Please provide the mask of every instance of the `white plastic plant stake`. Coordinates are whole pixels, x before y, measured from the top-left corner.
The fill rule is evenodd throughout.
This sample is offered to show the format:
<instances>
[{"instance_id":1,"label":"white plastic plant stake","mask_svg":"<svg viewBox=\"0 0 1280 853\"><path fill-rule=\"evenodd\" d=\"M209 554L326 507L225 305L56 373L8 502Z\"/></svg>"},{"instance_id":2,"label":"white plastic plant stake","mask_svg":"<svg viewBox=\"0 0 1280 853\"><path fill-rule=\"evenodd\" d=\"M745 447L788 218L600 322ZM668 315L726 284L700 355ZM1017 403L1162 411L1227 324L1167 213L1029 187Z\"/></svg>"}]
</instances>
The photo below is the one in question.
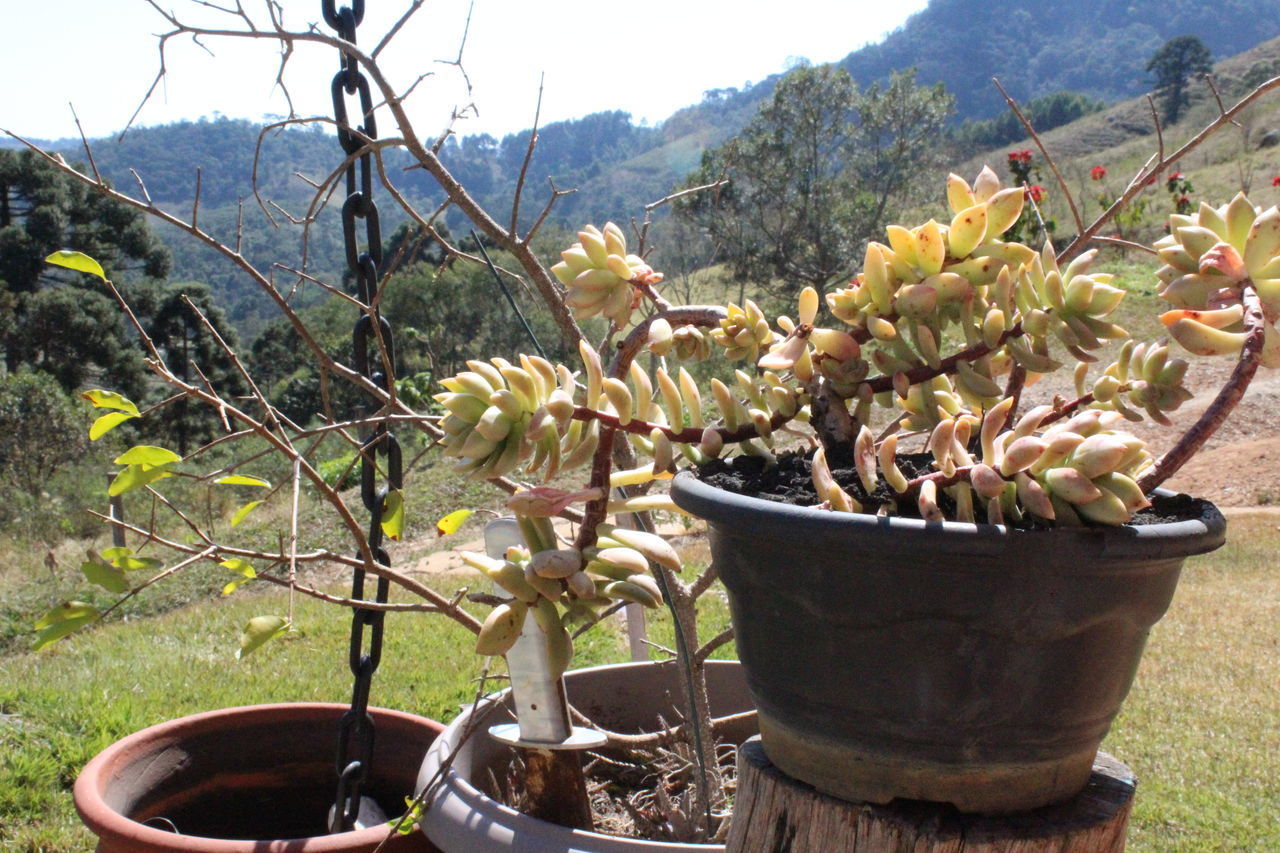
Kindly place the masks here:
<instances>
[{"instance_id":1,"label":"white plastic plant stake","mask_svg":"<svg viewBox=\"0 0 1280 853\"><path fill-rule=\"evenodd\" d=\"M531 615L527 613L520 636L506 655L517 723L495 725L489 729L490 737L513 746L547 750L577 750L597 748L608 742L604 735L592 729L571 726L563 680L551 674L546 636ZM508 548L525 544L517 523L511 516L489 521L484 530L486 552L491 558L502 559Z\"/></svg>"}]
</instances>

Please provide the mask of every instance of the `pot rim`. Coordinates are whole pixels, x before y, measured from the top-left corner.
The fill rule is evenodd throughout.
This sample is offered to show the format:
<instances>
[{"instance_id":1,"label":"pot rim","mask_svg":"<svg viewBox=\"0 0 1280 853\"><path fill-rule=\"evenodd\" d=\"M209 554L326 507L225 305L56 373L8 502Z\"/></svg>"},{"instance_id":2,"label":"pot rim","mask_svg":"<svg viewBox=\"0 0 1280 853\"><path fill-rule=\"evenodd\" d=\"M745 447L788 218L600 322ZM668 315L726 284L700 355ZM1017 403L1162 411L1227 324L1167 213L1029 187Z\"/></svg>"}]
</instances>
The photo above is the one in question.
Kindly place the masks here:
<instances>
[{"instance_id":1,"label":"pot rim","mask_svg":"<svg viewBox=\"0 0 1280 853\"><path fill-rule=\"evenodd\" d=\"M97 836L129 837L139 844L163 849L171 847L176 837L182 838L184 847L194 853L261 853L263 841L275 842L271 849L284 853L295 850L316 853L350 850L354 845L365 844L374 846L389 833L385 827L373 827L333 835L294 839L225 839L186 835L178 836L133 820L106 804L103 793L114 777L117 765L139 745L151 741L176 740L195 731L206 733L225 729L247 719L271 717L285 712L298 723L333 719L350 708L345 703L274 703L217 709L165 721L138 731L112 743L89 761L78 776L73 787L74 804L83 823ZM435 720L398 710L370 707L368 712L383 720L397 720L408 725L430 723L438 734L444 727Z\"/></svg>"},{"instance_id":2,"label":"pot rim","mask_svg":"<svg viewBox=\"0 0 1280 853\"><path fill-rule=\"evenodd\" d=\"M679 472L672 481L671 494L677 506L710 523L721 525L721 534L750 536L777 535L793 539L814 536L844 536L892 540L897 550L909 550L914 543L929 550L944 542L952 554L991 554L1016 546L1046 548L1045 537L1091 544L1113 557L1189 556L1212 551L1225 542L1226 520L1216 506L1208 501L1199 517L1179 521L1133 526L1058 527L1033 530L1012 529L1004 525L976 524L951 521L927 522L921 519L879 516L862 513L841 513L742 495L704 483L690 469ZM1177 493L1158 488L1156 494L1169 496Z\"/></svg>"},{"instance_id":3,"label":"pot rim","mask_svg":"<svg viewBox=\"0 0 1280 853\"><path fill-rule=\"evenodd\" d=\"M617 836L555 825L520 812L486 795L450 765L441 778L433 801L423 822L423 832L430 814L449 809L449 805L460 805L475 815L473 822L478 826L499 821L518 835L522 833L551 841L566 853L589 851L596 853L623 853L629 851L712 853L725 850L721 843L702 844L657 841ZM443 758L453 752L462 734L464 721L474 713L476 704L466 705L448 725L428 750L426 762L437 769ZM587 667L566 672L565 677L602 671L636 670L675 665L673 661L635 661ZM501 711L501 704L510 693L510 687L481 699L487 714ZM742 666L738 660L706 660L707 666ZM476 731L471 737L484 737L484 731Z\"/></svg>"}]
</instances>

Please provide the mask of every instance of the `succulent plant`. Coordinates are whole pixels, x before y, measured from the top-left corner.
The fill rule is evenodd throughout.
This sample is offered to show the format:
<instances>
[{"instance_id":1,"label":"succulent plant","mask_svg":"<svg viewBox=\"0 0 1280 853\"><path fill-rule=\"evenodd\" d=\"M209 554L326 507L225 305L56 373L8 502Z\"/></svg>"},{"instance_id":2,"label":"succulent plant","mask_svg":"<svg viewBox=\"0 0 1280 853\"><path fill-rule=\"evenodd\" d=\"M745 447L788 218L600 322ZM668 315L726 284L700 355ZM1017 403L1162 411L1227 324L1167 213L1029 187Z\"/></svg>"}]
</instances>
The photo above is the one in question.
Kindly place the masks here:
<instances>
[{"instance_id":1,"label":"succulent plant","mask_svg":"<svg viewBox=\"0 0 1280 853\"><path fill-rule=\"evenodd\" d=\"M1002 238L1022 213L1023 188L1004 188L993 171L985 167L972 184L953 173L946 182L950 220L887 228L886 241L868 244L860 273L823 296L810 287L800 293L796 320L779 316L772 325L752 300L720 309L672 309L652 292L662 277L630 254L618 226L586 227L553 270L568 288L564 298L581 318L601 312L623 330L648 296L655 310L635 324L609 367L584 344L580 371L522 356L519 368L498 359L444 382L446 450L470 476L485 477L518 469L547 478L591 461L591 485L603 491L587 502L586 519L569 560L597 586L634 581L594 570L599 525L618 502L604 501L614 435L626 435L634 449L654 459L641 478L669 476L677 453L696 465L734 451L774 460L779 438L807 422L818 446L812 462L814 486L823 505L840 511L917 514L926 519L967 521L1124 524L1179 461L1157 461L1123 424L1148 419L1161 423L1192 395L1183 383L1189 364L1163 341L1137 342L1112 319L1126 292L1094 267L1096 250L1061 259L1047 242L1040 250ZM1161 318L1175 342L1194 355L1236 354L1252 366L1280 364L1280 210L1260 212L1242 194L1225 207L1171 217L1169 235L1158 242L1160 295L1174 307ZM1072 363L1076 398L1017 411L1023 385ZM713 344L728 360L747 363L701 389L688 371L670 362L706 358ZM930 456L929 470L907 477L896 460L912 435ZM826 460L836 452L855 459L858 483L837 484ZM1100 352L1120 341L1114 360L1102 366ZM646 370L635 357L644 350L656 361ZM824 303L832 319L818 325Z\"/></svg>"}]
</instances>

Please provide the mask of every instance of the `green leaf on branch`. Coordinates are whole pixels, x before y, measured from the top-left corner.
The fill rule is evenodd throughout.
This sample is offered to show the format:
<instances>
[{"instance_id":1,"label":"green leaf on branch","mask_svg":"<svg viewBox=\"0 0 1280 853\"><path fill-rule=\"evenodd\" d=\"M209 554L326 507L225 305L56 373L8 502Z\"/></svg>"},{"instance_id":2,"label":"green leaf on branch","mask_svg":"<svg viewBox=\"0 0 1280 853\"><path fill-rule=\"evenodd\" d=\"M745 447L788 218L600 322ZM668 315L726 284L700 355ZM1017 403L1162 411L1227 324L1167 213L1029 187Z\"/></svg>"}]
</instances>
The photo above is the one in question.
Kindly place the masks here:
<instances>
[{"instance_id":1,"label":"green leaf on branch","mask_svg":"<svg viewBox=\"0 0 1280 853\"><path fill-rule=\"evenodd\" d=\"M244 475L228 475L214 480L215 484L232 485L242 485L266 488L271 488L271 482L260 478Z\"/></svg>"},{"instance_id":2,"label":"green leaf on branch","mask_svg":"<svg viewBox=\"0 0 1280 853\"><path fill-rule=\"evenodd\" d=\"M236 655L237 659L242 659L256 649L288 630L290 622L286 619L278 616L259 616L249 620L242 633L240 647Z\"/></svg>"},{"instance_id":3,"label":"green leaf on branch","mask_svg":"<svg viewBox=\"0 0 1280 853\"><path fill-rule=\"evenodd\" d=\"M238 525L258 506L264 501L252 501L239 508L231 518L230 524L233 528Z\"/></svg>"},{"instance_id":4,"label":"green leaf on branch","mask_svg":"<svg viewBox=\"0 0 1280 853\"><path fill-rule=\"evenodd\" d=\"M160 560L152 558L135 556L132 549L124 546L107 549L101 552L101 558L116 567L125 571L154 570L161 568L163 564Z\"/></svg>"},{"instance_id":5,"label":"green leaf on branch","mask_svg":"<svg viewBox=\"0 0 1280 853\"><path fill-rule=\"evenodd\" d=\"M139 465L158 466L181 461L181 457L172 451L161 447L145 445L140 445L132 448L114 460L114 464L129 465Z\"/></svg>"},{"instance_id":6,"label":"green leaf on branch","mask_svg":"<svg viewBox=\"0 0 1280 853\"><path fill-rule=\"evenodd\" d=\"M403 532L404 516L404 504L403 491L396 489L388 492L384 501L381 523L383 533L392 540L397 541L401 538Z\"/></svg>"},{"instance_id":7,"label":"green leaf on branch","mask_svg":"<svg viewBox=\"0 0 1280 853\"><path fill-rule=\"evenodd\" d=\"M96 419L90 429L89 434L90 440L96 440L122 423L138 416L119 411L105 414Z\"/></svg>"},{"instance_id":8,"label":"green leaf on branch","mask_svg":"<svg viewBox=\"0 0 1280 853\"><path fill-rule=\"evenodd\" d=\"M102 389L92 389L82 392L79 396L91 403L94 407L116 409L127 413L133 416L139 416L139 411L136 405L131 400L116 392L107 391Z\"/></svg>"},{"instance_id":9,"label":"green leaf on branch","mask_svg":"<svg viewBox=\"0 0 1280 853\"><path fill-rule=\"evenodd\" d=\"M156 466L141 464L132 464L117 474L110 484L108 491L109 496L113 497L118 496L161 479L173 476L166 466Z\"/></svg>"},{"instance_id":10,"label":"green leaf on branch","mask_svg":"<svg viewBox=\"0 0 1280 853\"><path fill-rule=\"evenodd\" d=\"M102 561L91 559L81 564L80 568L88 581L102 587L115 594L122 594L129 589L129 584L120 568Z\"/></svg>"},{"instance_id":11,"label":"green leaf on branch","mask_svg":"<svg viewBox=\"0 0 1280 853\"><path fill-rule=\"evenodd\" d=\"M50 611L38 621L34 627L38 633L32 650L39 650L89 624L97 620L101 614L97 607L78 601L68 601Z\"/></svg>"},{"instance_id":12,"label":"green leaf on branch","mask_svg":"<svg viewBox=\"0 0 1280 853\"><path fill-rule=\"evenodd\" d=\"M230 558L218 564L240 575L240 578L229 582L222 588L221 592L224 596L232 594L241 586L258 577L256 571L249 562L240 558Z\"/></svg>"},{"instance_id":13,"label":"green leaf on branch","mask_svg":"<svg viewBox=\"0 0 1280 853\"><path fill-rule=\"evenodd\" d=\"M256 571L250 563L240 558L230 558L219 563L219 565L248 579L252 579L257 577Z\"/></svg>"},{"instance_id":14,"label":"green leaf on branch","mask_svg":"<svg viewBox=\"0 0 1280 853\"><path fill-rule=\"evenodd\" d=\"M106 282L105 274L101 265L95 259L81 252L69 250L60 250L46 257L45 261L51 264L94 275Z\"/></svg>"}]
</instances>

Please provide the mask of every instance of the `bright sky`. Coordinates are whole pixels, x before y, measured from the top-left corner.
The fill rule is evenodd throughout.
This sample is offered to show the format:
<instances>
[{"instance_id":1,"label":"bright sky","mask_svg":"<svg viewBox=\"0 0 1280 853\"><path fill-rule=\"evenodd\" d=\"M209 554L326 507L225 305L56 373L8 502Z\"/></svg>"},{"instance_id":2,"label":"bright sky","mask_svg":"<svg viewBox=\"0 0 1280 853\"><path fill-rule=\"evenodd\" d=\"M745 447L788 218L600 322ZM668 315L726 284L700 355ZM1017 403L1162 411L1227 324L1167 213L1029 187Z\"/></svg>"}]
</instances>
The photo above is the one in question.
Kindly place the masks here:
<instances>
[{"instance_id":1,"label":"bright sky","mask_svg":"<svg viewBox=\"0 0 1280 853\"><path fill-rule=\"evenodd\" d=\"M792 57L831 62L893 30L928 1L802 0L756 4L721 0L648 0L639 4L563 0L475 0L463 58L479 115L456 126L459 132L503 134L532 126L540 76L545 74L541 121L545 123L609 109L629 111L635 121L659 122L679 108L700 101L706 89L741 86L784 70ZM169 29L162 17L143 0L40 0L22 4L22 16L11 17L4 41L6 80L0 100L0 126L27 137L50 139L76 135L68 102L72 102L89 137L106 136L124 126L158 71L155 34ZM214 57L182 38L170 41L167 81L137 119L143 125L221 114L254 120L288 111L274 80L279 54L272 42L212 38L205 43ZM471 0L428 0L385 52L383 66L393 84L403 89L424 71L436 74L420 83L409 104L419 132L428 137L443 127L453 106L469 100L456 69L438 61L456 58ZM300 115L330 114L328 86L337 62L330 48L304 44L290 61L284 76ZM357 32L360 45L370 48L409 5L411 0L366 0L366 17ZM286 26L299 30L320 19L321 0L283 0ZM181 15L231 28L237 22L184 0L158 0ZM240 0L248 11L265 22L262 0Z\"/></svg>"}]
</instances>

